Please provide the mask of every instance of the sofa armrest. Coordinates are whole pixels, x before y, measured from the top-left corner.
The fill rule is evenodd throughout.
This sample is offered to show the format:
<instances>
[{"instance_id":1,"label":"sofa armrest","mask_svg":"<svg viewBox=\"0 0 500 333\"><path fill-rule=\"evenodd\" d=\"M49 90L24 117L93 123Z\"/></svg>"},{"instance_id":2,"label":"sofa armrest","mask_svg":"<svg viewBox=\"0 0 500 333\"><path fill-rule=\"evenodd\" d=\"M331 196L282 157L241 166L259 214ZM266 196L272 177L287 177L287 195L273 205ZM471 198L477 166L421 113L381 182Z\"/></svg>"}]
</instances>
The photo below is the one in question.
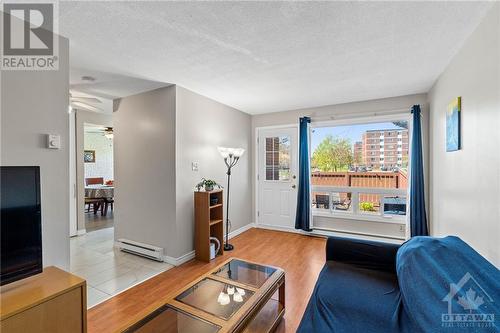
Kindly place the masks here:
<instances>
[{"instance_id":1,"label":"sofa armrest","mask_svg":"<svg viewBox=\"0 0 500 333\"><path fill-rule=\"evenodd\" d=\"M388 243L364 240L337 237L328 237L326 248L326 260L340 262L357 266L363 268L386 271L391 272L395 272L396 260L396 254L400 246L401 245Z\"/></svg>"}]
</instances>

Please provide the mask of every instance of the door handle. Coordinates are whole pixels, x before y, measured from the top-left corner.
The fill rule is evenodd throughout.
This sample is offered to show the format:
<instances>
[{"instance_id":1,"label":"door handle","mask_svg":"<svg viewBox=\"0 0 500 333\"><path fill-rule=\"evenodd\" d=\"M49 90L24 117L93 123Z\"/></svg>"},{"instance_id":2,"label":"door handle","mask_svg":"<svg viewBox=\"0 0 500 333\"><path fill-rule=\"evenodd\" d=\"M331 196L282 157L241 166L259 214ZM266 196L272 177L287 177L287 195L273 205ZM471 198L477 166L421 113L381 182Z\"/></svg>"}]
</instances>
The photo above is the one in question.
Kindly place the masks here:
<instances>
[{"instance_id":1,"label":"door handle","mask_svg":"<svg viewBox=\"0 0 500 333\"><path fill-rule=\"evenodd\" d=\"M292 184L292 188L295 189L296 187L295 183L293 186Z\"/></svg>"}]
</instances>

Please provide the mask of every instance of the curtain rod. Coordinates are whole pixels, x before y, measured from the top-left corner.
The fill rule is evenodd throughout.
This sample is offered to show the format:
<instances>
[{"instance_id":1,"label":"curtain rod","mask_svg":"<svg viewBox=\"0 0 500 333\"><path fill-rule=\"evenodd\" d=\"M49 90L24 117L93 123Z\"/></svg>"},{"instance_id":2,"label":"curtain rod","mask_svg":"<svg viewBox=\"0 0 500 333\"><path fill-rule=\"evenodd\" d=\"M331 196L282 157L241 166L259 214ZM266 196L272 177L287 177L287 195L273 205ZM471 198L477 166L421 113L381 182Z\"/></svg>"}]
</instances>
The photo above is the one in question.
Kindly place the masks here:
<instances>
[{"instance_id":1,"label":"curtain rod","mask_svg":"<svg viewBox=\"0 0 500 333\"><path fill-rule=\"evenodd\" d=\"M374 111L362 113L352 113L348 114L344 113L335 115L326 115L316 116L310 115L311 121L333 120L344 119L359 118L373 116L379 116L406 113L404 112L410 113L410 108L405 109L396 109L388 110Z\"/></svg>"}]
</instances>

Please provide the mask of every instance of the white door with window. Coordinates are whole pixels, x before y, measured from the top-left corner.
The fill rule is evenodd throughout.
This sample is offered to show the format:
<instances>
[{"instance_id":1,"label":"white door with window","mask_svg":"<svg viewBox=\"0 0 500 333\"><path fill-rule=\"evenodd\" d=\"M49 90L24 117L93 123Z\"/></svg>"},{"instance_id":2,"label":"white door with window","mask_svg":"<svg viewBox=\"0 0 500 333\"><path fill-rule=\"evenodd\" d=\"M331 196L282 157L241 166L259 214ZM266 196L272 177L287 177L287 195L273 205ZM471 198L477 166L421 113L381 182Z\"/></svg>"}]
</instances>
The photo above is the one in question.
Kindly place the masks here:
<instances>
[{"instance_id":1,"label":"white door with window","mask_svg":"<svg viewBox=\"0 0 500 333\"><path fill-rule=\"evenodd\" d=\"M295 219L297 196L298 181L297 176L298 151L297 130L296 126L291 128L263 129L258 130L258 214L257 219L259 224L280 227L293 228L295 224Z\"/></svg>"}]
</instances>

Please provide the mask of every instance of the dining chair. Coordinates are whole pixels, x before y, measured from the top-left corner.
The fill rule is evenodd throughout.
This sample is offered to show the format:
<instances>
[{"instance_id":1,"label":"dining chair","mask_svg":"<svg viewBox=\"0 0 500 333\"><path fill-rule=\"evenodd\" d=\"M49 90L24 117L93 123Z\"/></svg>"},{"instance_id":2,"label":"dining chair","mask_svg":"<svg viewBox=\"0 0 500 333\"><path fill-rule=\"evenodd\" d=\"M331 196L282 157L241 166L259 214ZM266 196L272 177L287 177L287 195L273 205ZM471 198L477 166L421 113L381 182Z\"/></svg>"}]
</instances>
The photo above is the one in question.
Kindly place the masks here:
<instances>
[{"instance_id":1,"label":"dining chair","mask_svg":"<svg viewBox=\"0 0 500 333\"><path fill-rule=\"evenodd\" d=\"M104 203L103 201L104 207L102 211L101 209L102 215L107 215L108 210L108 206L110 206L112 212L114 209L114 198L104 198Z\"/></svg>"},{"instance_id":2,"label":"dining chair","mask_svg":"<svg viewBox=\"0 0 500 333\"><path fill-rule=\"evenodd\" d=\"M87 186L90 185L103 185L104 183L104 178L100 177L96 177L94 178L85 178L85 183Z\"/></svg>"},{"instance_id":3,"label":"dining chair","mask_svg":"<svg viewBox=\"0 0 500 333\"><path fill-rule=\"evenodd\" d=\"M104 211L104 206L105 204L103 199L101 198L87 198L86 196L85 200L85 204L86 212L90 212L92 208L94 215L96 215L100 208L101 212L101 215L103 215Z\"/></svg>"}]
</instances>

